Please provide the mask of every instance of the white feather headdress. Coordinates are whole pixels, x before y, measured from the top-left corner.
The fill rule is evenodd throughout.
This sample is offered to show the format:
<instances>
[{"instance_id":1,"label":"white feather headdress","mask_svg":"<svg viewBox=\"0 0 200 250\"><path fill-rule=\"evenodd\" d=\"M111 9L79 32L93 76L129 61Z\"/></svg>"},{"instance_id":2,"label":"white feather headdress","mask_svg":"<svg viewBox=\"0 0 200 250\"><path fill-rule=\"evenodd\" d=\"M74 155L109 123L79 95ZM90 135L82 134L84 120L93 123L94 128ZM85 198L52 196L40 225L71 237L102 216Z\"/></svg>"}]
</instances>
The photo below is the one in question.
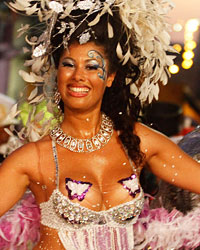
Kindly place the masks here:
<instances>
[{"instance_id":1,"label":"white feather headdress","mask_svg":"<svg viewBox=\"0 0 200 250\"><path fill-rule=\"evenodd\" d=\"M170 45L170 37L168 33L170 27L166 20L168 11L174 7L170 0L59 0L55 1L47 0L15 0L7 5L16 12L22 12L29 16L38 16L40 22L45 23L46 29L37 38L36 36L29 38L26 36L25 38L28 44L31 45L31 59L26 61L25 65L31 67L31 73L20 70L20 74L25 81L36 84L36 88L29 98L32 103L40 102L49 95L45 90L46 86L54 83L53 76L56 72L51 62L51 54L54 49L51 45L51 36L56 22L60 21L60 29L58 33L63 34L63 40L62 45L67 46L67 42L72 34L76 31L77 27L73 22L68 23L64 22L65 18L72 15L73 11L78 9L85 11L87 17L96 12L95 18L88 23L88 27L95 26L99 21L101 16L107 13L112 16L114 9L118 8L120 17L127 35L128 39L134 34L134 45L139 49L139 53L128 48L124 54L119 42L116 48L116 53L122 65L130 61L140 69L141 75L139 79L135 83L130 85L130 91L140 99L141 103L148 101L150 103L154 98L158 100L159 88L159 83L167 84L169 75L168 68L173 62L174 57L170 52L176 52ZM90 40L90 32L86 30L79 38L79 43L84 43ZM37 86L41 83L44 87L44 93L38 97L37 93ZM20 35L28 31L30 27L27 24L22 26L19 30ZM108 22L108 38L113 36L113 26ZM70 30L67 36L64 35L66 28ZM127 85L131 82L127 77Z\"/></svg>"}]
</instances>

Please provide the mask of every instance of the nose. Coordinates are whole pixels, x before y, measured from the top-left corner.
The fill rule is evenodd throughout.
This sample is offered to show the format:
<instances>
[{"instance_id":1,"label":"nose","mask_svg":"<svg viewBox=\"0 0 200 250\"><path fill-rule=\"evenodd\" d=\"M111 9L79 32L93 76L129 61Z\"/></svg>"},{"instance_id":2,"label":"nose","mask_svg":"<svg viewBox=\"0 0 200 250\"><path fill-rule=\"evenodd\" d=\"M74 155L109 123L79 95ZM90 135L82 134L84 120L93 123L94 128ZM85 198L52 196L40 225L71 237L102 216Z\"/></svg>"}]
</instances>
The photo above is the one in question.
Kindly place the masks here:
<instances>
[{"instance_id":1,"label":"nose","mask_svg":"<svg viewBox=\"0 0 200 250\"><path fill-rule=\"evenodd\" d=\"M78 82L79 81L84 81L85 79L84 71L83 67L79 66L77 66L74 72L73 76L74 80Z\"/></svg>"}]
</instances>

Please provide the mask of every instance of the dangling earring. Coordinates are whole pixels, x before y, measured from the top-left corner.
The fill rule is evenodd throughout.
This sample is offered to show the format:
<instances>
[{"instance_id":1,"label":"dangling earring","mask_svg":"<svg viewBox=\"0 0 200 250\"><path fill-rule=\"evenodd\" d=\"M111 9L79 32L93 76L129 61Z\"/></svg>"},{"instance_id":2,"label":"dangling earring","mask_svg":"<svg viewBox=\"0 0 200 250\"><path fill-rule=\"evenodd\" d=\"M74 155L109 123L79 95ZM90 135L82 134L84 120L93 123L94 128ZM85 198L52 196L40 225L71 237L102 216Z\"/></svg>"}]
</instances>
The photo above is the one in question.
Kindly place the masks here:
<instances>
[{"instance_id":1,"label":"dangling earring","mask_svg":"<svg viewBox=\"0 0 200 250\"><path fill-rule=\"evenodd\" d=\"M57 113L55 110L55 117L59 123L60 123L62 115L62 109L61 109L59 104L61 100L61 95L59 91L57 89L54 95L54 102L57 106L57 110L58 108Z\"/></svg>"},{"instance_id":2,"label":"dangling earring","mask_svg":"<svg viewBox=\"0 0 200 250\"><path fill-rule=\"evenodd\" d=\"M54 103L57 104L58 107L61 99L61 97L60 93L57 89L54 95Z\"/></svg>"}]
</instances>

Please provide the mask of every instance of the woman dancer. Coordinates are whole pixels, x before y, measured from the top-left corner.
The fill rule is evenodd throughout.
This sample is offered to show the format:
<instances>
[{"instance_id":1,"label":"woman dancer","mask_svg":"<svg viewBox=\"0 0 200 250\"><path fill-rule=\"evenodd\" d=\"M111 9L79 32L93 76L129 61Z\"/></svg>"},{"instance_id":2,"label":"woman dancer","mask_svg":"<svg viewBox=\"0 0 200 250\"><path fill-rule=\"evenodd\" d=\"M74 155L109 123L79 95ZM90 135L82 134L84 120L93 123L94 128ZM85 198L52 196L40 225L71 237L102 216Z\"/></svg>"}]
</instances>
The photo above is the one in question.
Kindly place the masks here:
<instances>
[{"instance_id":1,"label":"woman dancer","mask_svg":"<svg viewBox=\"0 0 200 250\"><path fill-rule=\"evenodd\" d=\"M170 56L165 53L170 50L163 17L165 6L159 1L94 1L34 1L35 6L28 0L24 2L9 3L12 8L25 11L29 14L37 13L40 19L47 21L47 28L38 39L27 40L32 46L32 58L28 63L33 71L29 74L21 71L23 78L35 83L36 88L29 98L34 105L42 101L44 97L48 100L48 108L52 107L58 121L57 126L50 128L51 122L35 122L39 115L34 119L29 119L27 129L21 132L30 139L37 134L42 137L39 141L28 143L11 154L4 162L0 170L0 213L3 214L18 201L28 187L32 190L41 209L41 239L34 249L92 249L135 249L133 225L136 221L143 207L144 195L138 179L142 167L147 163L153 173L164 180L186 189L200 193L200 166L167 138L143 125L138 120L142 102L157 97L159 79L165 83L167 75L166 69L171 60ZM54 103L47 93L46 87L49 83L56 68L56 87L54 95ZM36 98L38 82L43 82L44 94ZM59 114L63 107L63 117ZM54 104L60 106L56 109Z\"/></svg>"}]
</instances>

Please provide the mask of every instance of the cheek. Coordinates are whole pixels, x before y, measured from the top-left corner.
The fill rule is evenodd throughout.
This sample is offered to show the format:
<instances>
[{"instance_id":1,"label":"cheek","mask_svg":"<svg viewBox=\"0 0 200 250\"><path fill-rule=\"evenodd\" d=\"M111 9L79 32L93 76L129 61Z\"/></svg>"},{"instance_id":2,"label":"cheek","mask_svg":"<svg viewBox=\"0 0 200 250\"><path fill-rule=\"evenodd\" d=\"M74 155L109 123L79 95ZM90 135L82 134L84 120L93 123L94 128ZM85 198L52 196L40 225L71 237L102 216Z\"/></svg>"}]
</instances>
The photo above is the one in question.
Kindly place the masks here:
<instances>
[{"instance_id":1,"label":"cheek","mask_svg":"<svg viewBox=\"0 0 200 250\"><path fill-rule=\"evenodd\" d=\"M94 84L92 85L96 85L100 87L101 86L102 86L106 85L106 81L105 80L101 78L101 73L102 73L101 71L97 71L97 72L90 73L90 81Z\"/></svg>"},{"instance_id":2,"label":"cheek","mask_svg":"<svg viewBox=\"0 0 200 250\"><path fill-rule=\"evenodd\" d=\"M72 73L71 71L70 73L70 71L63 68L59 69L58 68L57 78L58 86L60 83L64 83L71 77Z\"/></svg>"}]
</instances>

